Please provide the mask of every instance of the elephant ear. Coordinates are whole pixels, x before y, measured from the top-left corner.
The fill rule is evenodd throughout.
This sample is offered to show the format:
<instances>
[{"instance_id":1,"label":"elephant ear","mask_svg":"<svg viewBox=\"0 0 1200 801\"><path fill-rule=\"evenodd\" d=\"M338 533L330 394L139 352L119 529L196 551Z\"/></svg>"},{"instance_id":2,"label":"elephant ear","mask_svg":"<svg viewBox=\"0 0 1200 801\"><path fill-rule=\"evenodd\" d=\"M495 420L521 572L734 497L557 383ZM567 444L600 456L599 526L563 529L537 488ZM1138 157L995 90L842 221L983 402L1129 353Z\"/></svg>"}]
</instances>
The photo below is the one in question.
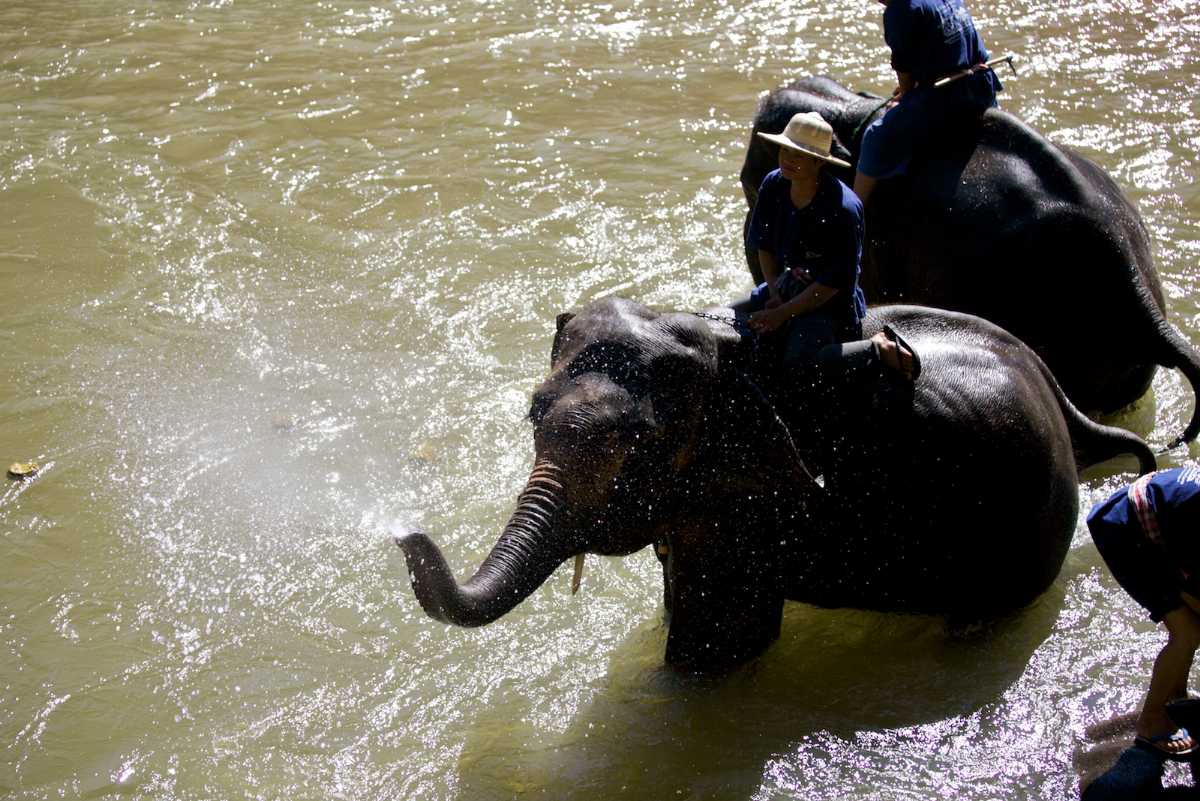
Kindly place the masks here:
<instances>
[{"instance_id":1,"label":"elephant ear","mask_svg":"<svg viewBox=\"0 0 1200 801\"><path fill-rule=\"evenodd\" d=\"M831 154L835 157L851 163L854 161L854 156L842 143L835 132L831 145Z\"/></svg>"},{"instance_id":2,"label":"elephant ear","mask_svg":"<svg viewBox=\"0 0 1200 801\"><path fill-rule=\"evenodd\" d=\"M660 330L662 338L650 363L654 413L659 422L667 424L696 409L699 394L718 377L717 372L719 343L705 323L693 315L673 315L662 319Z\"/></svg>"},{"instance_id":3,"label":"elephant ear","mask_svg":"<svg viewBox=\"0 0 1200 801\"><path fill-rule=\"evenodd\" d=\"M552 367L557 360L560 352L561 341L563 336L563 331L566 326L577 315L573 312L563 312L558 315L556 319L556 334L552 345L550 359Z\"/></svg>"}]
</instances>

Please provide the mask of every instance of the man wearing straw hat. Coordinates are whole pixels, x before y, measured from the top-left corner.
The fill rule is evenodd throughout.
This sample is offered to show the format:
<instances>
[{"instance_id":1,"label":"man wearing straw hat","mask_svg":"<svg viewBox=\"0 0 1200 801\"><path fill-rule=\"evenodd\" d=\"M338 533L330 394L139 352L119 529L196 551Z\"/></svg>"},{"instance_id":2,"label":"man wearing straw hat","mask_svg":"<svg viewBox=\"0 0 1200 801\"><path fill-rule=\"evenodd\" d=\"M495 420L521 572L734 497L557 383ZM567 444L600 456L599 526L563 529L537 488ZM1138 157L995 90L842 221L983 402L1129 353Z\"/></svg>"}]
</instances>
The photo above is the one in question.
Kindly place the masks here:
<instances>
[{"instance_id":1,"label":"man wearing straw hat","mask_svg":"<svg viewBox=\"0 0 1200 801\"><path fill-rule=\"evenodd\" d=\"M996 92L1003 90L1000 81L988 64L988 53L962 0L877 0L884 5L883 24L885 40L891 51L891 65L896 73L898 85L893 96L896 104L869 126L864 133L853 190L866 205L877 181L906 172L914 147L934 132L978 117L988 108L997 105Z\"/></svg>"},{"instance_id":2,"label":"man wearing straw hat","mask_svg":"<svg viewBox=\"0 0 1200 801\"><path fill-rule=\"evenodd\" d=\"M867 306L858 282L864 228L862 203L846 185L822 168L827 164L851 166L830 154L833 130L817 112L796 113L781 134L757 133L779 147L779 167L764 178L747 232L747 246L757 249L765 282L732 308L758 334L786 333L783 361L786 368L818 368L824 375L853 373L877 377L885 365L910 382L915 380L921 366L915 353L890 327L870 340L861 341L861 321Z\"/></svg>"}]
</instances>

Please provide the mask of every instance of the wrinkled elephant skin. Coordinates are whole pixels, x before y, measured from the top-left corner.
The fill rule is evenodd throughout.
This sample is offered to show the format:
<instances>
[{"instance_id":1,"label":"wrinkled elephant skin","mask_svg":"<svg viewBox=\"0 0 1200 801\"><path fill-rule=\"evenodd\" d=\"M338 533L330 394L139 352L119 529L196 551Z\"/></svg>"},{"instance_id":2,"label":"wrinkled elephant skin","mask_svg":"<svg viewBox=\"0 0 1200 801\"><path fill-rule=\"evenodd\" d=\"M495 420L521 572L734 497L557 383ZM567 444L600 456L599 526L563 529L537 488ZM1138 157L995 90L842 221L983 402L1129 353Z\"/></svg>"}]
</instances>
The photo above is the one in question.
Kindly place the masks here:
<instances>
[{"instance_id":1,"label":"wrinkled elephant skin","mask_svg":"<svg viewBox=\"0 0 1200 801\"><path fill-rule=\"evenodd\" d=\"M1089 421L1067 401L1040 359L1017 339L982 319L931 309L901 306L872 310L864 324L868 336L889 322L918 350L923 370L914 387L877 382L854 398L839 398L837 415L805 401L796 379L770 367L728 325L685 313L659 313L627 300L606 300L559 318L550 374L534 392L530 412L535 452L534 469L509 523L475 575L460 587L430 537L418 531L400 539L417 597L430 616L462 626L484 625L500 617L536 589L557 566L580 553L624 555L655 544L663 564L669 630L665 660L674 665L706 671L757 656L778 634L785 598L821 605L933 613L973 619L1026 605L1046 589L1058 572L1075 528L1078 509L1078 468L1124 453L1136 454L1143 471L1154 468L1153 454L1136 435Z\"/></svg>"}]
</instances>

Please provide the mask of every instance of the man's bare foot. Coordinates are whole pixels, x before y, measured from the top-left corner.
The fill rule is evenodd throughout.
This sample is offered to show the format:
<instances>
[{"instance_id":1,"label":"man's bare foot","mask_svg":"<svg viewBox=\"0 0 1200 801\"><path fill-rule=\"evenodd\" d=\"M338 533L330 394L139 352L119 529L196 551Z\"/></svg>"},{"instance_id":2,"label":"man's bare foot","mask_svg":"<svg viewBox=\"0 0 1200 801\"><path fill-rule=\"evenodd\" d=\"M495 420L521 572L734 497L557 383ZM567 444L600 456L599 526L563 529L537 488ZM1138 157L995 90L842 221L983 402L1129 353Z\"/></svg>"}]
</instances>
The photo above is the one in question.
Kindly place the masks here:
<instances>
[{"instance_id":1,"label":"man's bare foot","mask_svg":"<svg viewBox=\"0 0 1200 801\"><path fill-rule=\"evenodd\" d=\"M875 334L871 339L876 345L882 362L885 368L897 373L907 381L914 381L917 361L914 352L900 342L892 339L883 331Z\"/></svg>"},{"instance_id":2,"label":"man's bare foot","mask_svg":"<svg viewBox=\"0 0 1200 801\"><path fill-rule=\"evenodd\" d=\"M1166 714L1164 709L1160 714L1148 714L1144 712L1140 717L1135 728L1135 742L1142 746L1158 752L1166 757L1178 757L1193 754L1197 749L1197 741L1185 728L1177 726Z\"/></svg>"}]
</instances>

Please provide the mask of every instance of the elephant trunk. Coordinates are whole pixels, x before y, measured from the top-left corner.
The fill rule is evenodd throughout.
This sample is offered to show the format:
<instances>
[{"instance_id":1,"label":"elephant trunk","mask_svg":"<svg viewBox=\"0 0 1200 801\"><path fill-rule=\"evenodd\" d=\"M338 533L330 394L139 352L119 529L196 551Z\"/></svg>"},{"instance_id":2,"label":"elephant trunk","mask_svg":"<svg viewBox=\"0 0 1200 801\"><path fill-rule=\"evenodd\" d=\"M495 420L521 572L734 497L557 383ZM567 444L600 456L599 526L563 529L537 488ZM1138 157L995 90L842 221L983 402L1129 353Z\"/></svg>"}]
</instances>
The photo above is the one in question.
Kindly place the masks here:
<instances>
[{"instance_id":1,"label":"elephant trunk","mask_svg":"<svg viewBox=\"0 0 1200 801\"><path fill-rule=\"evenodd\" d=\"M556 534L553 528L562 506L562 485L558 480L559 468L547 460L539 459L535 464L515 509L497 542L474 575L463 586L457 583L438 547L423 532L412 532L396 537L397 544L403 549L416 597L427 614L440 621L466 627L486 625L501 617L536 590L563 561L574 553L570 538Z\"/></svg>"}]
</instances>

